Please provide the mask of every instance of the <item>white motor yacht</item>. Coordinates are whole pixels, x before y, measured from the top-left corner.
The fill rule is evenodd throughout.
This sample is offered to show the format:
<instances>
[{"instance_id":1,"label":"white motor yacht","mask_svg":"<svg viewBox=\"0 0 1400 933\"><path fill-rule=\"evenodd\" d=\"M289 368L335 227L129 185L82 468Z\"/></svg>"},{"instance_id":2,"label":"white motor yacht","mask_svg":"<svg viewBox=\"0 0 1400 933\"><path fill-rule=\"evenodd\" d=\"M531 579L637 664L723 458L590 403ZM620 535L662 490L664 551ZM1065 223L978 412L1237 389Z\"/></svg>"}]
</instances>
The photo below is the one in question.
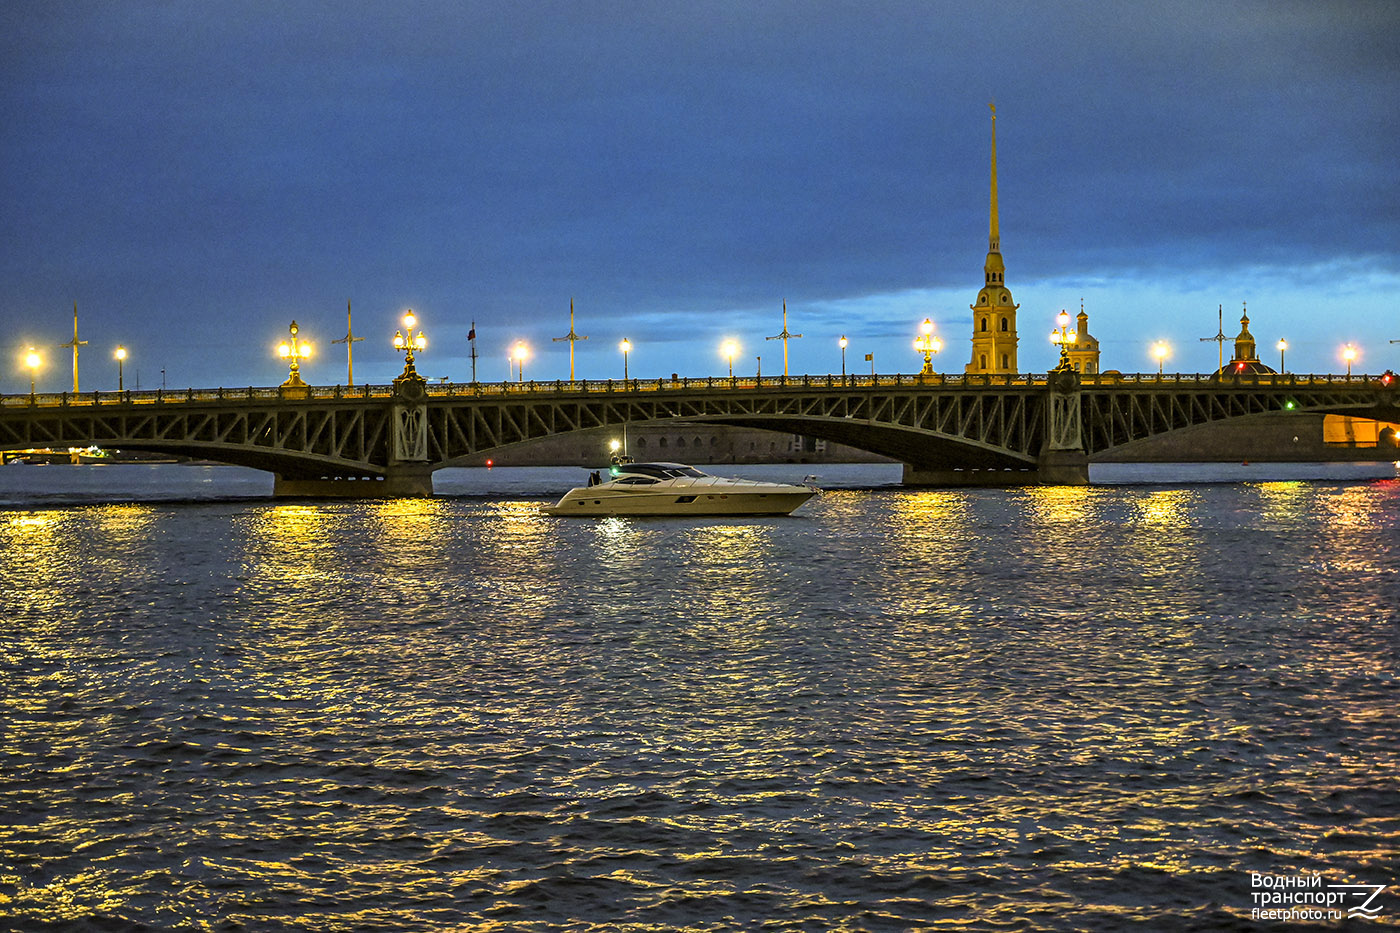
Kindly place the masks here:
<instances>
[{"instance_id":1,"label":"white motor yacht","mask_svg":"<svg viewBox=\"0 0 1400 933\"><path fill-rule=\"evenodd\" d=\"M788 515L818 492L813 486L747 480L712 476L687 465L675 463L633 463L621 461L610 466L606 479L598 472L591 473L589 486L572 489L555 505L542 508L541 512L551 515L606 516L621 515L646 516L695 515Z\"/></svg>"}]
</instances>

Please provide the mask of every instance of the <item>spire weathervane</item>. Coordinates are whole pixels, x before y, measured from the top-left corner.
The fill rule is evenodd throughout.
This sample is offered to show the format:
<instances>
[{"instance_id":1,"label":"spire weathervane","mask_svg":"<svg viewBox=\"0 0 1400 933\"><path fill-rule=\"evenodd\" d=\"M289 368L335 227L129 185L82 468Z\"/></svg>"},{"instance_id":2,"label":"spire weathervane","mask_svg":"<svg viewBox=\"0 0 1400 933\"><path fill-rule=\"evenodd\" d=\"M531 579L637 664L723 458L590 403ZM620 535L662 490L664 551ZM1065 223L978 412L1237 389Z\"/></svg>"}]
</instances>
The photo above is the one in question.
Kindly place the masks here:
<instances>
[{"instance_id":1,"label":"spire weathervane","mask_svg":"<svg viewBox=\"0 0 1400 933\"><path fill-rule=\"evenodd\" d=\"M76 396L79 391L79 347L89 344L87 340L79 340L76 302L74 302L73 313L73 338L69 343L61 344L58 348L71 348L73 356L73 392Z\"/></svg>"},{"instance_id":2,"label":"spire weathervane","mask_svg":"<svg viewBox=\"0 0 1400 933\"><path fill-rule=\"evenodd\" d=\"M788 332L787 325L787 318L786 303L784 298L783 303L783 328L780 334L764 338L768 340L782 339L783 343L783 375L785 379L788 375L788 349L787 342L789 338L794 339L798 339L802 338L803 334L792 334Z\"/></svg>"},{"instance_id":3,"label":"spire weathervane","mask_svg":"<svg viewBox=\"0 0 1400 933\"><path fill-rule=\"evenodd\" d=\"M570 330L568 334L562 337L553 338L554 342L568 341L570 354L570 381L575 381L575 365L574 348L577 341L590 339L586 336L576 335L574 324L574 299L571 297L570 306Z\"/></svg>"},{"instance_id":4,"label":"spire weathervane","mask_svg":"<svg viewBox=\"0 0 1400 933\"><path fill-rule=\"evenodd\" d=\"M347 333L344 338L331 341L335 344L345 344L347 348L347 360L348 364L347 385L353 387L353 342L361 342L364 338L354 336L351 318L351 303L347 299Z\"/></svg>"}]
</instances>

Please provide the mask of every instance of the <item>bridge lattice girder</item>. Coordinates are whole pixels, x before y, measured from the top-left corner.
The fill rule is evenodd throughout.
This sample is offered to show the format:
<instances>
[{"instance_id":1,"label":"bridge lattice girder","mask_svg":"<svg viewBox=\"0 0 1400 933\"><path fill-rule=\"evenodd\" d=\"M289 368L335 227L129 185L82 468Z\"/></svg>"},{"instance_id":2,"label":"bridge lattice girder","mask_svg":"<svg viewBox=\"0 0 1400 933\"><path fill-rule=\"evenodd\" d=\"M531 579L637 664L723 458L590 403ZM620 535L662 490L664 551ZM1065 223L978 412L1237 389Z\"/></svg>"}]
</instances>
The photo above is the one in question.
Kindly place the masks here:
<instances>
[{"instance_id":1,"label":"bridge lattice girder","mask_svg":"<svg viewBox=\"0 0 1400 933\"><path fill-rule=\"evenodd\" d=\"M388 387L315 389L305 398L281 397L277 390L192 390L177 394L143 393L0 397L0 449L97 446L170 452L265 469L290 477L381 475L392 462L396 412L422 405L428 464L440 467L499 448L554 435L640 423L696 421L766 428L824 438L924 466L1000 467L1033 465L1046 444L1049 390L1044 379L1020 376L1000 380L892 378L776 383L728 385L724 380L637 383L630 391L615 383L567 383L555 385L431 386L421 403L395 398ZM1097 380L1078 388L1084 450L1090 458L1132 442L1197 425L1269 413L1329 412L1392 420L1400 419L1400 387L1362 380L1272 381L1244 383L1140 378L1127 381Z\"/></svg>"}]
</instances>

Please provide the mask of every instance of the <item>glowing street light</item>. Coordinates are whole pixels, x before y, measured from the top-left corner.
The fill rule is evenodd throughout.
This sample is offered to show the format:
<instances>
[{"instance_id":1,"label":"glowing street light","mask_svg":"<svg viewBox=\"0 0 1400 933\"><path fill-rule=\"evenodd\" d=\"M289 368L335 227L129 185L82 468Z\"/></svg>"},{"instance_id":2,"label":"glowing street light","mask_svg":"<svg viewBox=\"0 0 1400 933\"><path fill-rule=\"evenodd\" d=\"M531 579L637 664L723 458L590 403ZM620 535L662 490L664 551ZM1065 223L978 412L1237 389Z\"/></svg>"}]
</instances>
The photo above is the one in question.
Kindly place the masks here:
<instances>
[{"instance_id":1,"label":"glowing street light","mask_svg":"<svg viewBox=\"0 0 1400 933\"><path fill-rule=\"evenodd\" d=\"M27 352L25 359L25 365L30 369L31 375L31 403L34 399L36 388L36 376L38 368L42 365L42 360L40 356L31 346Z\"/></svg>"},{"instance_id":2,"label":"glowing street light","mask_svg":"<svg viewBox=\"0 0 1400 933\"><path fill-rule=\"evenodd\" d=\"M1352 344L1348 343L1343 350L1343 356L1347 365L1347 374L1348 380L1351 376L1352 364L1357 355L1357 350Z\"/></svg>"},{"instance_id":3,"label":"glowing street light","mask_svg":"<svg viewBox=\"0 0 1400 933\"><path fill-rule=\"evenodd\" d=\"M1157 341L1152 348L1152 354L1157 359L1159 368L1159 376L1163 375L1163 366L1165 358L1169 355L1169 347L1164 341Z\"/></svg>"},{"instance_id":4,"label":"glowing street light","mask_svg":"<svg viewBox=\"0 0 1400 933\"><path fill-rule=\"evenodd\" d=\"M934 325L929 317L919 326L920 336L914 340L913 346L916 351L924 353L924 361L920 375L934 375L931 359L933 354L941 351L942 340L934 335Z\"/></svg>"},{"instance_id":5,"label":"glowing street light","mask_svg":"<svg viewBox=\"0 0 1400 933\"><path fill-rule=\"evenodd\" d=\"M629 377L628 368L628 356L632 347L631 342L625 338L620 342L619 347L624 357L624 382L627 382Z\"/></svg>"},{"instance_id":6,"label":"glowing street light","mask_svg":"<svg viewBox=\"0 0 1400 933\"><path fill-rule=\"evenodd\" d=\"M1284 356L1288 345L1286 340L1281 338L1276 345L1280 353L1280 367L1279 372L1282 373L1285 371L1284 364Z\"/></svg>"},{"instance_id":7,"label":"glowing street light","mask_svg":"<svg viewBox=\"0 0 1400 933\"><path fill-rule=\"evenodd\" d=\"M393 346L397 350L405 353L405 371L399 378L418 378L414 364L414 351L423 352L426 347L426 339L421 328L415 338L413 331L418 322L415 314L410 308L405 314L402 320L407 334L401 331L397 331L393 339Z\"/></svg>"},{"instance_id":8,"label":"glowing street light","mask_svg":"<svg viewBox=\"0 0 1400 933\"><path fill-rule=\"evenodd\" d=\"M728 359L729 377L732 383L734 378L733 367L733 360L739 349L738 344L733 340L726 340L721 347L721 353Z\"/></svg>"},{"instance_id":9,"label":"glowing street light","mask_svg":"<svg viewBox=\"0 0 1400 933\"><path fill-rule=\"evenodd\" d=\"M307 384L301 378L299 372L300 360L309 358L313 349L310 342L298 339L299 328L294 319L289 326L290 342L284 341L278 347L279 356L290 361L289 378L282 384L281 388L306 388Z\"/></svg>"},{"instance_id":10,"label":"glowing street light","mask_svg":"<svg viewBox=\"0 0 1400 933\"><path fill-rule=\"evenodd\" d=\"M1068 330L1069 318L1068 312L1062 309L1056 317L1057 329L1053 330L1050 336L1051 343L1059 345L1060 349L1060 360L1054 371L1059 372L1069 371L1073 368L1068 356L1068 347L1078 341L1076 332Z\"/></svg>"},{"instance_id":11,"label":"glowing street light","mask_svg":"<svg viewBox=\"0 0 1400 933\"><path fill-rule=\"evenodd\" d=\"M529 349L524 341L518 341L514 346L512 354L513 358L516 362L518 370L518 381L523 383L523 371L524 363L529 355Z\"/></svg>"},{"instance_id":12,"label":"glowing street light","mask_svg":"<svg viewBox=\"0 0 1400 933\"><path fill-rule=\"evenodd\" d=\"M842 375L844 380L846 376L846 351L849 342L846 336L842 335L839 339L838 343L841 350Z\"/></svg>"},{"instance_id":13,"label":"glowing street light","mask_svg":"<svg viewBox=\"0 0 1400 933\"><path fill-rule=\"evenodd\" d=\"M123 392L124 388L123 370L124 361L127 356L127 351L122 345L118 345L115 352L115 357L118 363L119 381L118 390Z\"/></svg>"}]
</instances>

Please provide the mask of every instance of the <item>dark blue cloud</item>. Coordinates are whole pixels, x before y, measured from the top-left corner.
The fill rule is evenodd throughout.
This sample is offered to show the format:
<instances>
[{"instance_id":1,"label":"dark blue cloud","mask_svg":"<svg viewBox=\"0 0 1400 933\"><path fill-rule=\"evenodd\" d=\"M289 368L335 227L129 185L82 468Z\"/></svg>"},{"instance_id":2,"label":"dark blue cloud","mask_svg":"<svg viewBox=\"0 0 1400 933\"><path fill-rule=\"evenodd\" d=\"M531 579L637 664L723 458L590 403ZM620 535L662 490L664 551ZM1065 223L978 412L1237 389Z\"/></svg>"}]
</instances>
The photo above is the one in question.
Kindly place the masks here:
<instances>
[{"instance_id":1,"label":"dark blue cloud","mask_svg":"<svg viewBox=\"0 0 1400 933\"><path fill-rule=\"evenodd\" d=\"M1004 3L978 13L955 3L610 4L402 3L347 8L309 3L63 5L19 2L0 11L0 114L6 170L0 183L0 344L67 339L64 309L77 299L94 339L138 344L188 381L237 384L278 378L267 349L294 316L338 337L345 299L353 297L364 331L392 332L396 311L414 305L442 331L443 354L460 357L467 324L504 341L517 332L546 352L541 375L567 368L567 353L542 341L565 331L571 295L594 329L660 343L685 328L706 344L720 328L776 333L780 301L825 326L829 307L866 308L861 328L899 334L883 295L967 294L940 309L952 333L981 279L987 212L988 99L998 100L1003 244L1012 289L1076 280L1120 282L1119 308L1133 296L1212 283L1233 302L1241 269L1267 269L1280 284L1297 270L1362 259L1395 298L1397 222L1393 175L1400 12L1390 3ZM362 344L367 366L393 373L392 351L383 342ZM1126 336L1155 322L1146 311L1114 322ZM686 360L700 371L718 365L707 348Z\"/></svg>"}]
</instances>

